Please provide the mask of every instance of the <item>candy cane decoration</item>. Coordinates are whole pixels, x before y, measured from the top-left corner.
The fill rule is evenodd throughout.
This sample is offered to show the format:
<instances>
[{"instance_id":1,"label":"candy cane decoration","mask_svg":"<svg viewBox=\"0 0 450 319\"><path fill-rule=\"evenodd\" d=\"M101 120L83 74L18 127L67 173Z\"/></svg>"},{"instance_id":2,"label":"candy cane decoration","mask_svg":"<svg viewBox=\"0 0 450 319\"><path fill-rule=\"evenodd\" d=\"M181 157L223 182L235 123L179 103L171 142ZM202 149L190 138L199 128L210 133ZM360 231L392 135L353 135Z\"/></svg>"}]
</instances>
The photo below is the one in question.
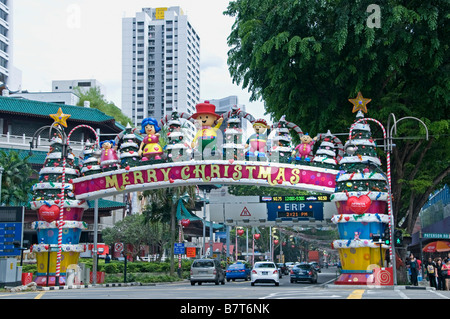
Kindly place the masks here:
<instances>
[{"instance_id":1,"label":"candy cane decoration","mask_svg":"<svg viewBox=\"0 0 450 319\"><path fill-rule=\"evenodd\" d=\"M230 111L229 111L223 115L224 120L226 120L231 116L234 114L251 122L252 123L256 120L253 115L242 110L235 105L235 106L232 107Z\"/></svg>"},{"instance_id":2,"label":"candy cane decoration","mask_svg":"<svg viewBox=\"0 0 450 319\"><path fill-rule=\"evenodd\" d=\"M287 127L293 129L298 135L300 139L304 134L300 127L294 123L286 121L285 118L285 116L281 116L283 117L279 120L284 120L286 123ZM278 122L273 124L272 123L271 130L272 130L278 126Z\"/></svg>"},{"instance_id":3,"label":"candy cane decoration","mask_svg":"<svg viewBox=\"0 0 450 319\"><path fill-rule=\"evenodd\" d=\"M391 185L391 176L390 157L390 153L391 152L387 151L387 174L389 190L388 199L388 209L389 221L390 239L392 239L393 229L393 216L391 204L392 198L391 199L392 193L391 195L392 190ZM383 132L383 137L386 144L387 140L387 136L386 131L383 125L379 121L372 118L361 118L353 123L350 129L349 134L349 140L351 140L353 127L354 128L359 122L366 121L372 121L379 125L381 128ZM391 241L391 244L389 248L390 258L391 262L393 259L393 251L392 247L393 243ZM385 149L386 151L386 147L385 145Z\"/></svg>"},{"instance_id":4,"label":"candy cane decoration","mask_svg":"<svg viewBox=\"0 0 450 319\"><path fill-rule=\"evenodd\" d=\"M65 152L63 152L62 157L63 155L62 174L61 186L60 203L60 209L59 220L56 222L58 227L58 247L56 268L55 275L55 284L59 286L60 268L62 249L62 227L64 224L64 204L65 196L64 192L65 186L65 178L66 156ZM64 147L69 147L70 138L72 134L76 129L81 128L87 128L91 129L94 133L96 137L96 145L99 146L99 138L95 130L91 127L87 125L78 125L72 129L67 137L66 141L63 140Z\"/></svg>"}]
</instances>

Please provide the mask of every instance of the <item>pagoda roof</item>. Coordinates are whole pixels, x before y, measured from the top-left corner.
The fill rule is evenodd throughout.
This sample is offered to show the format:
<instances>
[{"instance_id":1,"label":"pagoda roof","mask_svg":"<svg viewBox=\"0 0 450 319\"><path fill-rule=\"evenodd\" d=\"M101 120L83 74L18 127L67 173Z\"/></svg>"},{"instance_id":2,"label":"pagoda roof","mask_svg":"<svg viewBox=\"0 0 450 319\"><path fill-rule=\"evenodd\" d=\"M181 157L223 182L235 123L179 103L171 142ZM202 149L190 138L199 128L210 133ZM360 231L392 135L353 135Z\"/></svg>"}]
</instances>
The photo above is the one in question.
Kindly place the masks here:
<instances>
[{"instance_id":1,"label":"pagoda roof","mask_svg":"<svg viewBox=\"0 0 450 319\"><path fill-rule=\"evenodd\" d=\"M115 123L114 117L109 116L97 109L78 106L45 102L31 100L0 96L0 113L8 113L14 115L25 115L34 117L50 119L50 114L56 114L59 108L61 108L64 114L70 114L70 121L78 121L86 123L92 123L111 122ZM120 129L122 129L123 125L120 125Z\"/></svg>"}]
</instances>

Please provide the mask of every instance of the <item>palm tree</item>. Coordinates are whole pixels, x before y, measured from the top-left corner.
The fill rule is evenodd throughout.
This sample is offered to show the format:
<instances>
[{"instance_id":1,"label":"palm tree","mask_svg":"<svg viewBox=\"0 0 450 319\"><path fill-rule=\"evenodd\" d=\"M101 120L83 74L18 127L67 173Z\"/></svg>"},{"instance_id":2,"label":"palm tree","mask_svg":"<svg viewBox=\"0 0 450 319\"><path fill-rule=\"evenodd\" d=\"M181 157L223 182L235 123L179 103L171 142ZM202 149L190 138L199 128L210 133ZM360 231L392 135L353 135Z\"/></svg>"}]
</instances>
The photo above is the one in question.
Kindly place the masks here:
<instances>
[{"instance_id":1,"label":"palm tree","mask_svg":"<svg viewBox=\"0 0 450 319\"><path fill-rule=\"evenodd\" d=\"M174 245L176 237L176 216L178 201L183 197L188 197L187 207L193 207L195 204L194 200L195 196L195 186L179 186L181 187L165 188L144 191L141 197L146 199L148 204L144 208L142 212L145 223L154 222L170 223L170 275L174 276Z\"/></svg>"},{"instance_id":2,"label":"palm tree","mask_svg":"<svg viewBox=\"0 0 450 319\"><path fill-rule=\"evenodd\" d=\"M29 200L29 194L31 194L31 187L35 182L31 178L34 173L36 173L31 167L28 161L30 154L23 157L17 151L11 151L7 152L0 149L0 166L3 167L4 171L2 175L1 188L1 202L8 206L21 205Z\"/></svg>"}]
</instances>

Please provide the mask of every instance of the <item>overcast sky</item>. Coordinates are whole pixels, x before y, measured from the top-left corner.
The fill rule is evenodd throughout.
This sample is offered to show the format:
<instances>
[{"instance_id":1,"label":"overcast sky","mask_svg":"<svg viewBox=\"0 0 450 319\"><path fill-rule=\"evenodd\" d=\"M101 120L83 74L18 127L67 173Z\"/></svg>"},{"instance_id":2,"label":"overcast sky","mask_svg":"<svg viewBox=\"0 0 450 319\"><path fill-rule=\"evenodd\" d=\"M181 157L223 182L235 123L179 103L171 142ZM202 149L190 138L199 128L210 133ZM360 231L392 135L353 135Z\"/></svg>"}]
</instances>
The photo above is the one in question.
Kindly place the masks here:
<instances>
[{"instance_id":1,"label":"overcast sky","mask_svg":"<svg viewBox=\"0 0 450 319\"><path fill-rule=\"evenodd\" d=\"M232 83L227 66L227 39L233 23L233 18L223 15L229 0L162 0L158 1L126 0L14 0L13 40L14 44L13 64L22 71L22 89L32 92L51 91L51 80L96 79L106 87L106 99L121 107L121 86L122 18L133 16L145 7L159 7L180 6L199 35L201 51L200 92L201 100L222 98L231 95L237 95L240 104L245 104L248 112L258 118L262 117L271 122L269 117L264 115L263 102L249 102L249 93Z\"/></svg>"}]
</instances>

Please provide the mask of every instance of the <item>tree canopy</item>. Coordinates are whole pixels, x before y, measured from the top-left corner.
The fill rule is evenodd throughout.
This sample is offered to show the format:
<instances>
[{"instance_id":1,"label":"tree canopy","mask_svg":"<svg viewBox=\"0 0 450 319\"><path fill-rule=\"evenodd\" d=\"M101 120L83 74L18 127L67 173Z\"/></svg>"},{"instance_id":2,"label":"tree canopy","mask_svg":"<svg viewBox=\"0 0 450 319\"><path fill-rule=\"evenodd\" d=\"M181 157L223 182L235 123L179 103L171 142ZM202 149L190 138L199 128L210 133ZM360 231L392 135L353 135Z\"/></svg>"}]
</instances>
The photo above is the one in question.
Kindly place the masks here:
<instances>
[{"instance_id":1,"label":"tree canopy","mask_svg":"<svg viewBox=\"0 0 450 319\"><path fill-rule=\"evenodd\" d=\"M392 156L393 170L394 219L397 223L405 217L407 222L404 226L411 232L420 209L434 190L449 181L450 163L449 124L450 102L449 37L450 2L436 0L407 2L399 0L379 1L381 25L377 28L367 23L372 12L366 10L373 1L286 0L236 0L230 2L224 14L236 18L228 39L229 46L228 65L233 81L250 92L252 100L263 100L267 113L277 120L283 115L311 135L325 132L329 129L333 133L346 133L355 119L348 99L355 98L360 90L363 96L371 99L366 116L377 119L386 126L390 114L394 113L397 119L407 116L417 117L427 124L431 139L424 141L424 128L415 121L402 121L398 127L398 137L409 138L394 140L396 146ZM379 139L383 137L379 128L375 123L370 123L374 137ZM385 157L385 152L378 152L381 157Z\"/></svg>"},{"instance_id":2,"label":"tree canopy","mask_svg":"<svg viewBox=\"0 0 450 319\"><path fill-rule=\"evenodd\" d=\"M79 87L76 87L75 90L77 94L81 98L77 104L79 106L83 106L85 101L90 101L90 107L95 108L103 112L107 115L114 117L116 121L120 123L125 126L129 123L132 124L132 120L123 114L120 108L116 106L113 102L108 102L101 93L99 87L93 87L84 93L80 89Z\"/></svg>"},{"instance_id":3,"label":"tree canopy","mask_svg":"<svg viewBox=\"0 0 450 319\"><path fill-rule=\"evenodd\" d=\"M1 185L1 202L9 206L18 206L22 205L28 201L32 186L36 181L31 179L32 175L37 173L31 168L31 165L28 161L30 154L23 157L16 151L11 150L7 152L3 150L0 150L0 165L4 170L2 174Z\"/></svg>"}]
</instances>

